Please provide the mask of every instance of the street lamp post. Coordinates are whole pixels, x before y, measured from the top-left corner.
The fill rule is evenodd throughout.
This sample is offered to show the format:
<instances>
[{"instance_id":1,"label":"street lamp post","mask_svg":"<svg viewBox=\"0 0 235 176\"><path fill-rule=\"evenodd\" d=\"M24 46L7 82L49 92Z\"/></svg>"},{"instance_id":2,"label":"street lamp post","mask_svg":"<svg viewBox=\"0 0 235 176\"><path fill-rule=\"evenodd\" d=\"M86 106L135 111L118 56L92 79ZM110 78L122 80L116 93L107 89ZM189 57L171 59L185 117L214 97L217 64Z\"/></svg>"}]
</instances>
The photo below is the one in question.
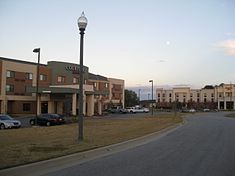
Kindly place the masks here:
<instances>
[{"instance_id":1,"label":"street lamp post","mask_svg":"<svg viewBox=\"0 0 235 176\"><path fill-rule=\"evenodd\" d=\"M148 81L152 83L152 104L151 102L152 106L152 116L153 114L153 80L150 80Z\"/></svg>"},{"instance_id":2,"label":"street lamp post","mask_svg":"<svg viewBox=\"0 0 235 176\"><path fill-rule=\"evenodd\" d=\"M80 76L79 85L79 115L78 119L79 131L78 140L81 141L83 140L83 115L84 117L83 110L83 46L84 32L86 28L88 21L83 11L82 14L78 19L78 25L80 32L81 37L80 38L80 61L79 78Z\"/></svg>"},{"instance_id":3,"label":"street lamp post","mask_svg":"<svg viewBox=\"0 0 235 176\"><path fill-rule=\"evenodd\" d=\"M37 122L38 110L38 94L39 80L39 71L40 57L40 48L35 48L33 51L34 53L38 53L38 57L37 68L37 73L36 80L37 78L36 85L36 108L35 119L35 123L37 126Z\"/></svg>"}]
</instances>

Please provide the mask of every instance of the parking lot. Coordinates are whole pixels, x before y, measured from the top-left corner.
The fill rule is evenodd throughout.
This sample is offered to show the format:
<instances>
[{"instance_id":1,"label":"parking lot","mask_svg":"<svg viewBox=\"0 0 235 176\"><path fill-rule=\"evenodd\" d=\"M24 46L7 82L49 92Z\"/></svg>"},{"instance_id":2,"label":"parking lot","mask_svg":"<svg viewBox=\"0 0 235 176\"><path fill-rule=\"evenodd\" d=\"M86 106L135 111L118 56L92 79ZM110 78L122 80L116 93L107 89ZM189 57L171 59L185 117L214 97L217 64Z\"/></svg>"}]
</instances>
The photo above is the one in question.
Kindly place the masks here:
<instances>
[{"instance_id":1,"label":"parking lot","mask_svg":"<svg viewBox=\"0 0 235 176\"><path fill-rule=\"evenodd\" d=\"M151 114L151 112L147 112L149 113L134 113L136 114L128 113L123 114L119 113L110 113L106 115L102 116L94 116L91 118L128 118L139 117L143 117L150 116ZM34 118L34 116L28 116L26 117L16 117L15 119L19 120L20 122L21 120L21 127L23 128L27 128L31 127L30 123L29 122L31 118ZM154 112L154 116L156 114L165 114L169 112ZM66 117L66 121L69 122L71 122L72 117ZM89 116L88 118L90 118Z\"/></svg>"}]
</instances>

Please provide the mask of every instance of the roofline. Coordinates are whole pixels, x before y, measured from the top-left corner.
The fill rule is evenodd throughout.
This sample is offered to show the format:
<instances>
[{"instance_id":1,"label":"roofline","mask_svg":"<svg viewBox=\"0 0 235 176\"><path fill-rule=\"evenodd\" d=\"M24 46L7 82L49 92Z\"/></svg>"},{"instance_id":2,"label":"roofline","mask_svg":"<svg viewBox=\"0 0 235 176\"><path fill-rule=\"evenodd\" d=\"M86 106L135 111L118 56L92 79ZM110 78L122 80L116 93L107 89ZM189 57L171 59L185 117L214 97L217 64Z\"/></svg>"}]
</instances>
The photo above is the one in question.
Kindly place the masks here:
<instances>
[{"instance_id":1,"label":"roofline","mask_svg":"<svg viewBox=\"0 0 235 176\"><path fill-rule=\"evenodd\" d=\"M32 62L20 60L9 58L4 57L0 57L0 60L8 61L12 62L16 62L26 64L37 65L37 63L36 62ZM44 66L48 66L45 64L41 64L40 62L40 65Z\"/></svg>"}]
</instances>

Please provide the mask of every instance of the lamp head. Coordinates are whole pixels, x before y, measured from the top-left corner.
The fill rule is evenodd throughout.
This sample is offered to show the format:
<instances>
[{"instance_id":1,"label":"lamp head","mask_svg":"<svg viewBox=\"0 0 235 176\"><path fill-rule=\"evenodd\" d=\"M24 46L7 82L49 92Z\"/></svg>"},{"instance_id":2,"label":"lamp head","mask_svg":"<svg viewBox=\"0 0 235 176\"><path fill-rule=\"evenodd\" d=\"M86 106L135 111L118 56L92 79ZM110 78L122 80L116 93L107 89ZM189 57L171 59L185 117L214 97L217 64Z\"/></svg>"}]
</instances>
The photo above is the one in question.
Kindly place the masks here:
<instances>
[{"instance_id":1,"label":"lamp head","mask_svg":"<svg viewBox=\"0 0 235 176\"><path fill-rule=\"evenodd\" d=\"M35 53L39 53L40 52L40 48L36 48L32 51Z\"/></svg>"},{"instance_id":2,"label":"lamp head","mask_svg":"<svg viewBox=\"0 0 235 176\"><path fill-rule=\"evenodd\" d=\"M88 23L88 21L86 17L85 16L84 12L83 11L81 15L78 19L78 24L79 30L85 30Z\"/></svg>"}]
</instances>

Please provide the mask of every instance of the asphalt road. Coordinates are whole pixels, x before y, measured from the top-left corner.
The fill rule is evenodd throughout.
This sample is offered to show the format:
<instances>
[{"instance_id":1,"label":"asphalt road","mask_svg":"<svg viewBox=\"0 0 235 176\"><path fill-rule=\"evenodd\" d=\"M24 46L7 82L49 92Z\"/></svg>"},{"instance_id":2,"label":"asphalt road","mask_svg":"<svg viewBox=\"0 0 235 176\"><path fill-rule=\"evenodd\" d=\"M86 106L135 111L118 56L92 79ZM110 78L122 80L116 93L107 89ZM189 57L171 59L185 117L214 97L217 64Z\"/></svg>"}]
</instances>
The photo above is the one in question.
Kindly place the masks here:
<instances>
[{"instance_id":1,"label":"asphalt road","mask_svg":"<svg viewBox=\"0 0 235 176\"><path fill-rule=\"evenodd\" d=\"M123 151L72 166L68 166L62 169L58 168L54 171L43 175L46 176L65 176L69 175L84 176L235 176L235 119L223 117L224 113L220 112L216 113L207 113L197 114L187 118L187 121L185 125L160 138L146 144Z\"/></svg>"}]
</instances>

